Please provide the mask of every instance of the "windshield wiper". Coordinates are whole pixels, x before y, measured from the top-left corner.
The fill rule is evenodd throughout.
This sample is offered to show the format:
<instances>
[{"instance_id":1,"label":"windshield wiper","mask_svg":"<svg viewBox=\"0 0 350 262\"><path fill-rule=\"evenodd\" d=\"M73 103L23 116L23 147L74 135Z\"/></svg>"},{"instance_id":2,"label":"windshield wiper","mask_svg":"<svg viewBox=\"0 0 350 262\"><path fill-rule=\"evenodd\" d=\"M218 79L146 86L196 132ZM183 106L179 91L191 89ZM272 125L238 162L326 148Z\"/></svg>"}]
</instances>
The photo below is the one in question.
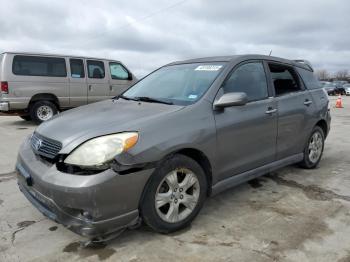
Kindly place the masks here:
<instances>
[{"instance_id":1,"label":"windshield wiper","mask_svg":"<svg viewBox=\"0 0 350 262\"><path fill-rule=\"evenodd\" d=\"M162 100L150 97L142 96L140 97L135 97L134 99L138 101L149 102L160 103L169 105L173 105L173 103L171 102L169 102Z\"/></svg>"},{"instance_id":2,"label":"windshield wiper","mask_svg":"<svg viewBox=\"0 0 350 262\"><path fill-rule=\"evenodd\" d=\"M117 96L112 99L117 99L121 98L125 100L129 100L138 101L140 100L138 98L128 97L127 97L123 95L119 95Z\"/></svg>"}]
</instances>

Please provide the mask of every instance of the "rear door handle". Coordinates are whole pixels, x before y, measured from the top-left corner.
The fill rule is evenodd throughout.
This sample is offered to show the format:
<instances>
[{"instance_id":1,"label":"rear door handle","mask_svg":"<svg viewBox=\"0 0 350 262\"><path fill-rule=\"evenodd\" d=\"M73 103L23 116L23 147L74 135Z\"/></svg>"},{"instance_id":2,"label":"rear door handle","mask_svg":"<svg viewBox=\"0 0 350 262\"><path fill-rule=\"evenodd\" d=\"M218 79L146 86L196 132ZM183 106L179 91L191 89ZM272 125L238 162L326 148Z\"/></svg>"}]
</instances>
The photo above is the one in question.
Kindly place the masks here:
<instances>
[{"instance_id":1,"label":"rear door handle","mask_svg":"<svg viewBox=\"0 0 350 262\"><path fill-rule=\"evenodd\" d=\"M90 91L92 91L92 85L88 85L89 92Z\"/></svg>"},{"instance_id":2,"label":"rear door handle","mask_svg":"<svg viewBox=\"0 0 350 262\"><path fill-rule=\"evenodd\" d=\"M111 85L109 87L111 92L112 90L113 92L113 86Z\"/></svg>"},{"instance_id":3,"label":"rear door handle","mask_svg":"<svg viewBox=\"0 0 350 262\"><path fill-rule=\"evenodd\" d=\"M304 105L308 105L307 106L313 103L312 102L311 100L305 100Z\"/></svg>"},{"instance_id":4,"label":"rear door handle","mask_svg":"<svg viewBox=\"0 0 350 262\"><path fill-rule=\"evenodd\" d=\"M265 113L268 114L272 114L278 111L276 110L278 109L269 108L268 109Z\"/></svg>"}]
</instances>

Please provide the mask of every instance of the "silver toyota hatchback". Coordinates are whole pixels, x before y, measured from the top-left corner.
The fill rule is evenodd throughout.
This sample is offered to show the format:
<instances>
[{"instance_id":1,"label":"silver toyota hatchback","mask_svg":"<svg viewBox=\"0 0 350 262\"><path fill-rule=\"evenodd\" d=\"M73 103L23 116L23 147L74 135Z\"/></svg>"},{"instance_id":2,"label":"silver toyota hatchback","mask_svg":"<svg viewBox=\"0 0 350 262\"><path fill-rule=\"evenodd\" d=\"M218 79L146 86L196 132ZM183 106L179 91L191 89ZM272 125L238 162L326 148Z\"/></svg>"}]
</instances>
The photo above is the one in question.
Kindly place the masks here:
<instances>
[{"instance_id":1,"label":"silver toyota hatchback","mask_svg":"<svg viewBox=\"0 0 350 262\"><path fill-rule=\"evenodd\" d=\"M304 61L293 61L269 56L253 55L202 58L168 64L150 74L138 82L121 95L111 99L67 111L40 125L31 136L26 139L20 149L16 167L19 187L28 200L45 215L79 234L92 238L103 238L125 228L133 227L142 221L157 232L166 233L176 231L189 225L199 212L206 198L219 192L287 165L298 163L305 168L315 168L321 159L325 139L330 129L330 117L328 96L313 75L313 70L310 64Z\"/></svg>"}]
</instances>

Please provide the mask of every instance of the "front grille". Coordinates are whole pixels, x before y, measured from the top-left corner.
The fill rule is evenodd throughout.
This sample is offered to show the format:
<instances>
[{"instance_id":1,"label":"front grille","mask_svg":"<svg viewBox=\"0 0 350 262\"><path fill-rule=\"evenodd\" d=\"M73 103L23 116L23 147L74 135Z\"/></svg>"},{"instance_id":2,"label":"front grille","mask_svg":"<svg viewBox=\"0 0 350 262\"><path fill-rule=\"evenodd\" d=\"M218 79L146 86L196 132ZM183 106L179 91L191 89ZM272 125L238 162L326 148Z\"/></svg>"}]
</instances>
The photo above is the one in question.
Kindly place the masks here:
<instances>
[{"instance_id":1,"label":"front grille","mask_svg":"<svg viewBox=\"0 0 350 262\"><path fill-rule=\"evenodd\" d=\"M60 142L50 139L44 137L34 132L31 138L31 145L35 153L48 158L51 159L55 158L61 149L62 148L62 144Z\"/></svg>"}]
</instances>

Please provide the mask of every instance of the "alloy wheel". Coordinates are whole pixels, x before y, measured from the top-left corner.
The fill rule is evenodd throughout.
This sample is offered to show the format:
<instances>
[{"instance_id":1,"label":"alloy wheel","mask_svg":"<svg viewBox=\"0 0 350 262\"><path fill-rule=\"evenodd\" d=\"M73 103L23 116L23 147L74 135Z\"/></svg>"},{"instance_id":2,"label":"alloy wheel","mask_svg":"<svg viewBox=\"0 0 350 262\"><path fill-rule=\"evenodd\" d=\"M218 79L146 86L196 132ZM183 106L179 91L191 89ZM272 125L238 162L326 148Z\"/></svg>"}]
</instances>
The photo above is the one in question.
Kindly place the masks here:
<instances>
[{"instance_id":1,"label":"alloy wheel","mask_svg":"<svg viewBox=\"0 0 350 262\"><path fill-rule=\"evenodd\" d=\"M184 168L178 168L168 173L161 182L156 192L155 201L155 205L157 213L162 220L169 223L176 223L181 221L185 219L190 215L197 205L199 200L200 192L200 186L199 181L197 177L191 170Z\"/></svg>"},{"instance_id":2,"label":"alloy wheel","mask_svg":"<svg viewBox=\"0 0 350 262\"><path fill-rule=\"evenodd\" d=\"M322 136L319 132L315 132L312 136L310 140L308 149L309 155L309 159L312 163L316 163L319 159L322 153L323 145L323 141Z\"/></svg>"}]
</instances>

